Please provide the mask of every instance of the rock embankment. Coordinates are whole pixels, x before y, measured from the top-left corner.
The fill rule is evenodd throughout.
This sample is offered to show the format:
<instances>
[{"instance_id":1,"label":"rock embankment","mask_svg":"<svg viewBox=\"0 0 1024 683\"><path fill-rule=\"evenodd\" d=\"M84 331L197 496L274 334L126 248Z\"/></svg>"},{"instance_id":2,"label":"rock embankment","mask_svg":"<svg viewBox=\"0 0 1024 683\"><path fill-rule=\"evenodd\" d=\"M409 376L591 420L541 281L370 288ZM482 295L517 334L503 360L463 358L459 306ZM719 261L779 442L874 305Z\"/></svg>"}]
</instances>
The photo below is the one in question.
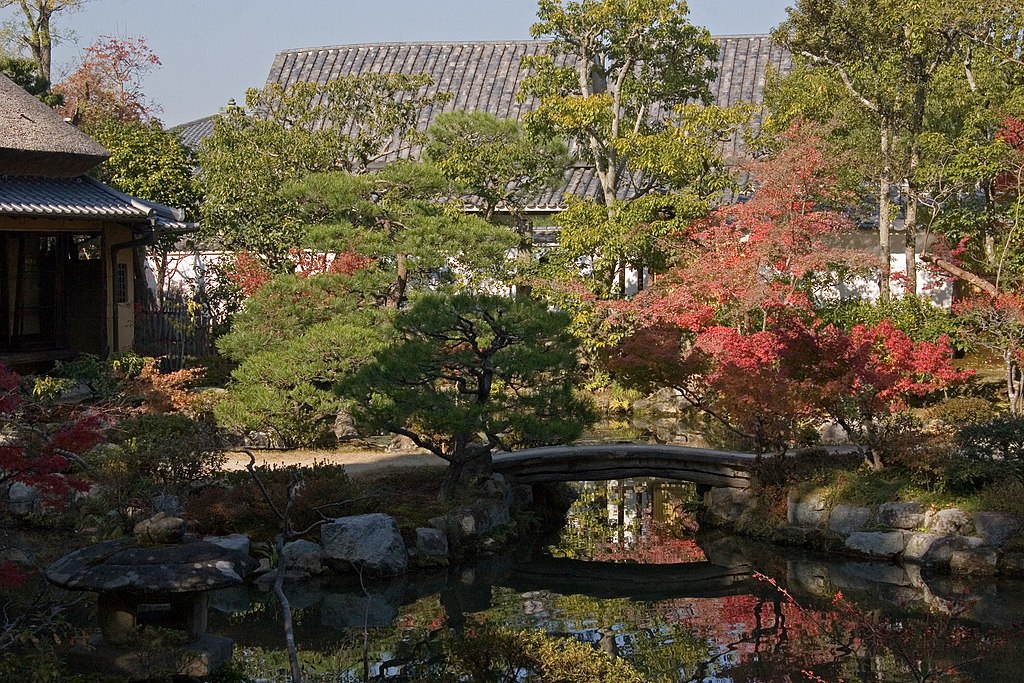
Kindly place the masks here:
<instances>
[{"instance_id":1,"label":"rock embankment","mask_svg":"<svg viewBox=\"0 0 1024 683\"><path fill-rule=\"evenodd\" d=\"M962 575L996 575L1024 576L1024 552L1017 551L1014 541L1024 528L1020 519L1010 514L984 511L971 512L955 507L938 509L928 508L916 502L889 502L874 506L831 504L826 492L818 489L804 490L794 489L789 492L787 503L787 523L771 532L772 540L797 545L821 547L851 555L925 567L936 571ZM751 490L711 489L705 493L704 502L707 521L720 526L734 526L754 510L756 500Z\"/></svg>"},{"instance_id":2,"label":"rock embankment","mask_svg":"<svg viewBox=\"0 0 1024 683\"><path fill-rule=\"evenodd\" d=\"M431 526L416 529L408 541L403 536L395 519L390 515L377 513L340 517L320 527L320 542L302 539L289 542L282 549L287 579L294 580L328 572L377 577L391 577L406 573L410 568L446 567L453 558L476 552L497 549L510 534L513 526L513 509L529 505L532 499L531 487L511 487L500 474L495 474L482 484L480 497L474 502L430 520ZM249 541L244 535L235 534L224 537L206 537L204 541L248 552ZM261 580L272 578L274 573L268 562L263 563Z\"/></svg>"}]
</instances>

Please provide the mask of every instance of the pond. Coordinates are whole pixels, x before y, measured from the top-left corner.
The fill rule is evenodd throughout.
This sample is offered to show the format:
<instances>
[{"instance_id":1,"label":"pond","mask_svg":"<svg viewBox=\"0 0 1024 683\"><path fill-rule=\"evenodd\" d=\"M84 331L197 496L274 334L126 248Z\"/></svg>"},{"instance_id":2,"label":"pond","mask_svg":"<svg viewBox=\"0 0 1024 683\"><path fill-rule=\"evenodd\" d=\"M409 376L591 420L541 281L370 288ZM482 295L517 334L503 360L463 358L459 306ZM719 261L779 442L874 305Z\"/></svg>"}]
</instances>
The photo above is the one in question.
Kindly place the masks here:
<instances>
[{"instance_id":1,"label":"pond","mask_svg":"<svg viewBox=\"0 0 1024 683\"><path fill-rule=\"evenodd\" d=\"M646 479L582 484L564 527L550 538L441 573L375 583L332 580L288 586L301 656L311 681L427 681L443 662L445 642L453 632L470 633L486 624L541 630L554 637L577 639L625 660L652 680L716 682L779 681L1018 681L1024 664L1020 623L1024 620L1024 583L1007 580L965 580L924 574L916 569L770 546L745 539L700 532L691 514L696 496L692 485ZM255 680L286 681L287 662L273 594L245 588L213 594L209 630L235 639L235 663Z\"/></svg>"}]
</instances>

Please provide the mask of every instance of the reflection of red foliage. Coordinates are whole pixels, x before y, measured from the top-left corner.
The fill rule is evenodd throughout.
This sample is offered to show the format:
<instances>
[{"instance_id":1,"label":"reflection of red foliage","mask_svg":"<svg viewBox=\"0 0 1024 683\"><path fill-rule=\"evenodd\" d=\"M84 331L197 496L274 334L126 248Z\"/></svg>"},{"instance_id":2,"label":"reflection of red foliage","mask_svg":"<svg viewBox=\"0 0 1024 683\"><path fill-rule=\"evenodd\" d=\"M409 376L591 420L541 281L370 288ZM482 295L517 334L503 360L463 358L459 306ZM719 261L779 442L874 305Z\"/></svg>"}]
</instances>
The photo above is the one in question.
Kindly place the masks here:
<instances>
[{"instance_id":1,"label":"reflection of red foliage","mask_svg":"<svg viewBox=\"0 0 1024 683\"><path fill-rule=\"evenodd\" d=\"M654 521L649 507L647 507L641 521L642 526L635 543L626 548L609 545L602 549L597 549L594 553L593 559L598 561L629 562L644 564L676 564L700 562L706 559L703 551L692 536L681 537L672 533L667 524Z\"/></svg>"}]
</instances>

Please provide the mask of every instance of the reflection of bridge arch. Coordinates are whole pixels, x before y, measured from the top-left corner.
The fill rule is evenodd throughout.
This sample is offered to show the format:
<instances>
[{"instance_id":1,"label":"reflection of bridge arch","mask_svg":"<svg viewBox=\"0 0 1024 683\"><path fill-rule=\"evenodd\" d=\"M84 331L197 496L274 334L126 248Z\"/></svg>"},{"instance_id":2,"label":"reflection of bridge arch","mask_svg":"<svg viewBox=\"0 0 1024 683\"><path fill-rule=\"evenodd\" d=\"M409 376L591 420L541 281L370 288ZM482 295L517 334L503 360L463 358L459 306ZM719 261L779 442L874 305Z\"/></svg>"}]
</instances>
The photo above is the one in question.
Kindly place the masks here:
<instances>
[{"instance_id":1,"label":"reflection of bridge arch","mask_svg":"<svg viewBox=\"0 0 1024 683\"><path fill-rule=\"evenodd\" d=\"M583 595L601 599L628 598L652 602L683 597L692 598L709 598L752 593L757 590L756 583L749 581L752 571L751 565L721 566L706 562L661 565L618 563L556 558L542 558L513 566L507 575L498 578L497 582L520 593L543 590L565 595Z\"/></svg>"},{"instance_id":2,"label":"reflection of bridge arch","mask_svg":"<svg viewBox=\"0 0 1024 683\"><path fill-rule=\"evenodd\" d=\"M577 481L598 481L636 477L652 477L687 481L714 487L748 488L756 456L744 453L667 445L622 443L578 446L545 447L497 453L493 457L493 470L515 483L535 483Z\"/></svg>"}]
</instances>

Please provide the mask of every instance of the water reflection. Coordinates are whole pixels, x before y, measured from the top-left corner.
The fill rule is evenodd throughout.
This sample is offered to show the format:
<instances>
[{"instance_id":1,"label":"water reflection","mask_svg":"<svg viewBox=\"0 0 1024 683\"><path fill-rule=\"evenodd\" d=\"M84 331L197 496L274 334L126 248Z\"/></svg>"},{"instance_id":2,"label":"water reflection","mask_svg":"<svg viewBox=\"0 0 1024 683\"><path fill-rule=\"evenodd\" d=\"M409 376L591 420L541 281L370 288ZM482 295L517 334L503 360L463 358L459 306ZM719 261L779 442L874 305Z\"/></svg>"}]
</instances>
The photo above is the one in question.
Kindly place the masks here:
<instances>
[{"instance_id":1,"label":"water reflection","mask_svg":"<svg viewBox=\"0 0 1024 683\"><path fill-rule=\"evenodd\" d=\"M336 580L288 587L304 662L313 681L398 681L435 680L445 668L445 647L454 633L487 623L575 638L631 663L654 681L814 681L804 671L825 681L1020 681L1019 629L1014 625L1024 616L1024 593L1019 582L967 583L885 563L862 562L767 546L736 538L693 533L689 509L695 492L685 485L640 480L582 485L568 523L556 537L440 575L406 577L398 581L364 585ZM211 629L234 638L239 661L253 677L284 681L285 659L271 594L236 592L217 595Z\"/></svg>"},{"instance_id":2,"label":"water reflection","mask_svg":"<svg viewBox=\"0 0 1024 683\"><path fill-rule=\"evenodd\" d=\"M695 541L694 534L699 528L694 516L694 506L697 500L695 485L690 483L659 481L648 478L603 482L584 482L577 485L578 497L570 509L557 542L548 548L551 556L606 561L633 562L648 564L678 564L705 560L704 553Z\"/></svg>"}]
</instances>

